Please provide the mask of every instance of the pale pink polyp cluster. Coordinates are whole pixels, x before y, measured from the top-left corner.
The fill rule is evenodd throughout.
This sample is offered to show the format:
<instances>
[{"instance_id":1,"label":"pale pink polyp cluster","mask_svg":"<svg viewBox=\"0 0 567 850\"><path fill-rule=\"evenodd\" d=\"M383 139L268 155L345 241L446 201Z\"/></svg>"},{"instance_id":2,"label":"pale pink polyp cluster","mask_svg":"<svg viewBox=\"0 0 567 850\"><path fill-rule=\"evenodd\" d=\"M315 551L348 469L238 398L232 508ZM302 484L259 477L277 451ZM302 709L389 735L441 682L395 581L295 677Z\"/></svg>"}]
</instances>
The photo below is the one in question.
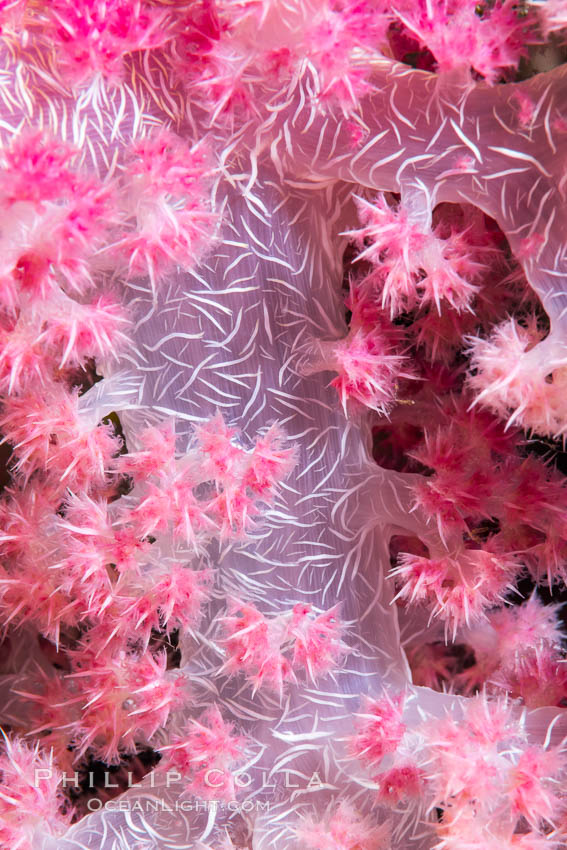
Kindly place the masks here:
<instances>
[{"instance_id":1,"label":"pale pink polyp cluster","mask_svg":"<svg viewBox=\"0 0 567 850\"><path fill-rule=\"evenodd\" d=\"M260 109L254 98L254 85L259 72L270 83L278 87L287 82L307 64L315 71L316 89L314 96L321 107L338 104L346 113L355 108L361 95L369 89L368 79L372 60L379 55L379 48L387 42L386 35L391 18L387 5L383 0L303 2L282 3L276 0L264 3L249 0L236 6L224 0L212 6L200 2L189 9L171 51L173 67L202 105L212 112L212 122L223 120L233 121L236 114L253 115Z\"/></svg>"},{"instance_id":2,"label":"pale pink polyp cluster","mask_svg":"<svg viewBox=\"0 0 567 850\"><path fill-rule=\"evenodd\" d=\"M101 296L89 304L78 304L59 290L54 290L52 297L38 303L20 308L21 312L17 320L6 319L0 329L2 348L0 356L0 392L10 395L15 391L23 396L33 386L48 387L64 370L80 369L93 357L110 359L129 344L126 332L131 323L120 303L111 296Z\"/></svg>"},{"instance_id":3,"label":"pale pink polyp cluster","mask_svg":"<svg viewBox=\"0 0 567 850\"><path fill-rule=\"evenodd\" d=\"M388 5L381 0L367 0L361 3L356 0L341 0L337 2L325 2L305 30L303 36L303 45L299 45L299 59L302 47L308 60L316 68L320 89L318 96L322 104L339 102L345 111L355 108L361 96L370 89L368 65L362 60L358 69L353 62L353 57L358 50L368 62L376 52L377 48L385 43L390 19Z\"/></svg>"},{"instance_id":4,"label":"pale pink polyp cluster","mask_svg":"<svg viewBox=\"0 0 567 850\"><path fill-rule=\"evenodd\" d=\"M44 386L12 399L9 405L5 405L0 421L4 438L13 448L14 471L20 473L22 485L35 473L41 473L52 480L54 485L62 495L65 487L80 490L106 489L109 484L108 473L115 469L115 457L121 446L121 441L117 437L111 424L98 423L82 411L77 390L69 392L62 384L55 384L48 388Z\"/></svg>"},{"instance_id":5,"label":"pale pink polyp cluster","mask_svg":"<svg viewBox=\"0 0 567 850\"><path fill-rule=\"evenodd\" d=\"M387 850L390 846L390 828L387 823L378 825L373 818L360 814L352 804L346 801L341 801L337 804L330 804L320 819L313 816L304 816L294 829L300 846L303 850Z\"/></svg>"},{"instance_id":6,"label":"pale pink polyp cluster","mask_svg":"<svg viewBox=\"0 0 567 850\"><path fill-rule=\"evenodd\" d=\"M169 17L167 3L160 9L158 5L138 0L85 0L80 5L70 0L52 0L41 9L40 18L43 35L51 40L54 46L62 75L76 85L88 84L94 75L101 75L117 83L124 77L124 58L133 52L157 48L165 44L170 36L167 25Z\"/></svg>"},{"instance_id":7,"label":"pale pink polyp cluster","mask_svg":"<svg viewBox=\"0 0 567 850\"><path fill-rule=\"evenodd\" d=\"M404 698L400 695L367 702L367 712L359 716L357 734L351 741L351 752L372 774L378 788L378 801L396 804L406 796L419 796L428 812L437 809L439 813L435 827L439 841L436 846L445 850L487 850L558 846L566 805L562 785L567 765L562 747L530 745L523 720L516 712L512 704L479 696L455 706L442 717L422 721L407 729L403 722ZM373 742L366 743L375 728L376 751ZM551 832L558 829L557 843Z\"/></svg>"},{"instance_id":8,"label":"pale pink polyp cluster","mask_svg":"<svg viewBox=\"0 0 567 850\"><path fill-rule=\"evenodd\" d=\"M469 308L470 302L478 290L476 284L484 267L470 255L471 251L463 235L456 232L445 234L443 238L414 221L403 205L390 205L384 195L379 195L373 204L361 198L356 198L361 227L346 233L360 250L356 262L367 260L371 265L371 271L361 277L360 285L367 299L375 301L390 312L392 318L418 307L434 306L440 314L443 306L450 306L459 311Z\"/></svg>"},{"instance_id":9,"label":"pale pink polyp cluster","mask_svg":"<svg viewBox=\"0 0 567 850\"><path fill-rule=\"evenodd\" d=\"M339 373L331 383L337 390L345 415L353 415L366 407L386 417L408 388L410 397L416 392L407 386L409 380L432 378L432 374L421 375L413 366L408 350L413 343L427 360L452 364L467 329L477 330L479 321L491 327L497 303L501 307L511 299L511 292L502 291L506 282L512 291L515 282L506 279L518 271L505 261L482 218L465 208L457 212L441 207L431 227L413 220L409 209L379 195L373 204L359 197L356 202L362 227L345 232L358 251L351 265L350 292L345 304L351 313L348 336L338 341L317 341L307 354L306 372L319 368ZM406 332L401 329L399 319L409 315L413 319ZM517 287L521 296L522 284L519 280Z\"/></svg>"},{"instance_id":10,"label":"pale pink polyp cluster","mask_svg":"<svg viewBox=\"0 0 567 850\"><path fill-rule=\"evenodd\" d=\"M513 716L512 707L502 702L489 703L479 696L464 706L464 717L460 722L449 715L424 730L431 760L429 770L429 792L432 796L431 805L442 809L443 813L437 828L440 848L452 850L463 847L475 848L479 850L538 846L538 841L552 847L558 844L546 840L547 833L560 825L565 806L559 782L565 777L565 755L559 748L530 746L522 723Z\"/></svg>"},{"instance_id":11,"label":"pale pink polyp cluster","mask_svg":"<svg viewBox=\"0 0 567 850\"><path fill-rule=\"evenodd\" d=\"M71 407L77 402L63 390L66 383L77 379L68 373L84 369L90 360L108 363L128 346L129 317L109 284L105 285L109 263L119 263L127 274L150 274L154 287L164 269L178 262L189 268L208 246L217 222L210 208L208 155L201 149L191 152L171 133L162 131L135 146L138 159L132 163L128 182L103 183L97 178L84 175L73 164L78 152L70 146L40 133L21 133L2 154L2 173L0 179L0 204L5 212L0 270L0 393L19 396L20 409L26 397L35 409L40 398L61 396L62 405ZM5 421L4 436L19 444L18 423Z\"/></svg>"},{"instance_id":12,"label":"pale pink polyp cluster","mask_svg":"<svg viewBox=\"0 0 567 850\"><path fill-rule=\"evenodd\" d=\"M210 8L202 2L189 9L172 46L173 67L182 79L189 80L189 87L203 105L213 110L213 120L233 118L236 112L252 116L258 109L252 89L259 70L270 83L277 84L287 81L307 63L314 69L317 88L315 96L320 106L339 104L346 113L355 108L361 95L370 89L368 78L372 60L378 55L379 48L387 43L387 30L392 17L384 0L304 2L285 3L248 1L235 6L223 1Z\"/></svg>"},{"instance_id":13,"label":"pale pink polyp cluster","mask_svg":"<svg viewBox=\"0 0 567 850\"><path fill-rule=\"evenodd\" d=\"M442 298L438 306L434 298L411 313L413 320L407 331L410 341L416 346L418 354L436 366L442 364L452 370L454 384L459 385L459 373L455 368L455 359L463 346L463 338L482 332L488 333L494 325L519 309L527 311L537 309L537 302L516 260L508 254L499 231L479 210L467 205L439 204L432 213L432 231L447 252L446 260L452 268L452 274L459 273L475 287L475 292L467 291L471 297L467 307L454 306ZM439 369L426 374L427 380L433 381L437 378Z\"/></svg>"},{"instance_id":14,"label":"pale pink polyp cluster","mask_svg":"<svg viewBox=\"0 0 567 850\"><path fill-rule=\"evenodd\" d=\"M72 353L77 359L90 338L94 356L115 354L121 323L126 321L115 298L100 293L101 281L112 272L132 277L149 276L153 287L174 267L192 268L214 242L218 219L211 206L211 180L213 172L210 151L202 143L191 148L172 132L163 128L130 145L122 175L105 182L81 172L74 164L79 152L71 146L39 132L17 134L10 147L1 152L0 205L8 212L2 236L3 258L0 267L1 281L0 304L12 317L22 308L40 340L45 338L42 325L57 318L62 326L59 337L53 340L55 353L59 345L63 368ZM96 285L100 290L92 304L83 298ZM107 338L114 334L113 347Z\"/></svg>"},{"instance_id":15,"label":"pale pink polyp cluster","mask_svg":"<svg viewBox=\"0 0 567 850\"><path fill-rule=\"evenodd\" d=\"M191 149L175 134L163 129L131 146L131 157L125 168L124 177L127 187L127 214L128 229L115 248L127 265L129 277L149 277L153 287L175 268L191 268L212 246L219 217L212 211L210 201L210 184L213 171L210 152L202 142Z\"/></svg>"},{"instance_id":16,"label":"pale pink polyp cluster","mask_svg":"<svg viewBox=\"0 0 567 850\"><path fill-rule=\"evenodd\" d=\"M453 687L460 692L470 694L483 687L497 692L506 691L529 707L535 708L547 705L560 705L567 694L567 675L562 648L562 634L558 617L559 605L543 605L533 594L523 605L493 610L487 614L486 622L463 630L460 638L473 650L475 663L455 676ZM452 677L446 674L447 681Z\"/></svg>"},{"instance_id":17,"label":"pale pink polyp cluster","mask_svg":"<svg viewBox=\"0 0 567 850\"><path fill-rule=\"evenodd\" d=\"M343 626L340 621L337 607L318 614L314 612L311 605L299 603L289 612L267 618L252 604L245 604L237 600L231 600L227 615L221 619L223 637L221 641L227 656L223 669L232 674L243 672L256 690L263 686L282 695L285 683L296 682L296 672L305 671L312 682L334 670L347 652L342 642Z\"/></svg>"},{"instance_id":18,"label":"pale pink polyp cluster","mask_svg":"<svg viewBox=\"0 0 567 850\"><path fill-rule=\"evenodd\" d=\"M402 720L403 716L405 698L403 694L398 694L391 696L387 694L379 700L371 700L367 698L363 705L363 711L357 717L357 731L350 743L350 748L353 755L369 766L377 766L387 754L395 752L407 728Z\"/></svg>"},{"instance_id":19,"label":"pale pink polyp cluster","mask_svg":"<svg viewBox=\"0 0 567 850\"><path fill-rule=\"evenodd\" d=\"M206 474L226 485L231 483L235 478L241 478L241 486L253 492L257 498L272 498L277 483L287 476L296 461L296 453L294 448L286 445L286 437L280 426L275 422L263 435L258 436L251 450L246 452L234 442L239 430L226 425L219 412L213 419L195 429L196 444L203 453Z\"/></svg>"},{"instance_id":20,"label":"pale pink polyp cluster","mask_svg":"<svg viewBox=\"0 0 567 850\"><path fill-rule=\"evenodd\" d=\"M402 354L395 353L389 339L380 333L378 328L352 327L346 339L334 344L328 357L328 369L339 373L330 383L337 391L345 416L360 407L370 408L381 414L387 414L396 398L399 378L404 374L401 372L405 359Z\"/></svg>"},{"instance_id":21,"label":"pale pink polyp cluster","mask_svg":"<svg viewBox=\"0 0 567 850\"><path fill-rule=\"evenodd\" d=\"M549 437L563 437L567 426L567 357L561 345L540 343L541 337L533 321L524 328L513 319L496 327L488 338L476 338L471 340L471 366L473 371L469 379L470 386L475 395L475 402L483 405L508 422Z\"/></svg>"},{"instance_id":22,"label":"pale pink polyp cluster","mask_svg":"<svg viewBox=\"0 0 567 850\"><path fill-rule=\"evenodd\" d=\"M171 563L166 568L153 586L147 589L142 582L143 594L126 606L122 614L124 622L123 630L137 633L146 646L149 642L151 633L164 629L168 632L173 632L178 629L185 630L193 627L199 623L203 604L207 601L213 576L210 570L188 570L182 563Z\"/></svg>"},{"instance_id":23,"label":"pale pink polyp cluster","mask_svg":"<svg viewBox=\"0 0 567 850\"><path fill-rule=\"evenodd\" d=\"M167 670L167 657L165 653L115 651L102 655L96 652L97 641L91 635L92 647L86 647L71 655L71 671L65 678L59 703L61 725L74 749L74 756L77 761L89 750L108 764L117 763L121 753L134 753L140 742L150 741L158 730L166 725L171 711L181 706L187 698L185 678Z\"/></svg>"},{"instance_id":24,"label":"pale pink polyp cluster","mask_svg":"<svg viewBox=\"0 0 567 850\"><path fill-rule=\"evenodd\" d=\"M417 549L401 554L397 566L392 572L400 599L425 605L433 616L440 616L453 631L486 617L488 611L505 600L519 575L527 568L536 583L552 585L564 580L565 546L565 519L567 508L567 492L564 476L538 458L525 455L522 435L480 408L467 409L467 396L458 400L447 396L445 408L437 405L433 420L424 427L424 439L410 452L430 473L410 483L414 504L440 538L427 541L428 553Z\"/></svg>"},{"instance_id":25,"label":"pale pink polyp cluster","mask_svg":"<svg viewBox=\"0 0 567 850\"><path fill-rule=\"evenodd\" d=\"M460 552L435 558L425 558L406 553L400 556L399 564L392 572L392 576L404 585L398 593L398 598L414 603L423 603L430 609L433 616L443 616L456 634L458 627L484 617L486 610L504 602L518 570L517 561L512 557L499 557L481 549L466 549L462 547Z\"/></svg>"},{"instance_id":26,"label":"pale pink polyp cluster","mask_svg":"<svg viewBox=\"0 0 567 850\"><path fill-rule=\"evenodd\" d=\"M38 745L33 746L17 738L8 738L4 735L5 748L0 757L0 845L11 850L25 850L32 845L36 832L56 836L62 834L68 826L71 814L69 806L66 812L61 808L64 802L61 783L62 774L54 762L53 758L40 750Z\"/></svg>"},{"instance_id":27,"label":"pale pink polyp cluster","mask_svg":"<svg viewBox=\"0 0 567 850\"><path fill-rule=\"evenodd\" d=\"M486 5L460 2L456 0L403 0L393 3L394 10L412 35L435 55L440 72L471 67L490 82L495 82L498 76L512 67L517 67L520 59L526 52L526 37L534 21L530 16L524 19L518 14L518 6L511 0L500 0Z\"/></svg>"},{"instance_id":28,"label":"pale pink polyp cluster","mask_svg":"<svg viewBox=\"0 0 567 850\"><path fill-rule=\"evenodd\" d=\"M392 695L386 693L383 697L376 699L367 698L363 701L360 712L355 718L355 734L347 741L349 754L363 765L376 787L376 802L389 806L395 806L402 802L419 796L422 790L422 780L425 775L409 745L402 744L409 730L403 720L405 696L402 692Z\"/></svg>"},{"instance_id":29,"label":"pale pink polyp cluster","mask_svg":"<svg viewBox=\"0 0 567 850\"><path fill-rule=\"evenodd\" d=\"M212 122L258 112L253 89L259 74L274 87L290 80L308 64L315 72L316 88L314 95L320 107L339 105L345 113L355 110L361 96L371 89L372 62L392 52L391 26L399 27L418 49L427 47L441 71L472 68L492 83L520 62L524 35L536 29L541 18L546 29L556 29L559 12L521 18L510 0L501 0L479 14L473 5L449 0L430 3L399 0L394 6L381 0L326 0L322 2L259 2L252 0L237 4L228 1L181 3L114 0L85 0L78 6L70 0L56 0L37 9L32 2L6 2L0 12L7 32L30 34L54 50L58 72L65 83L80 87L102 78L118 85L126 76L133 55L153 51L188 88L192 96L211 113Z\"/></svg>"},{"instance_id":30,"label":"pale pink polyp cluster","mask_svg":"<svg viewBox=\"0 0 567 850\"><path fill-rule=\"evenodd\" d=\"M191 5L174 29L166 54L177 74L188 86L190 92L212 116L212 123L225 120L232 124L236 117L252 117L262 110L255 100L254 87L258 74L276 91L308 65L314 72L313 100L323 109L339 106L345 114L354 114L361 97L372 89L372 65L382 56L395 54L397 43L392 37L392 27L401 31L416 51L425 48L430 52L430 64L443 72L461 70L466 74L472 69L492 83L516 68L523 55L526 36L533 34L536 39L540 20L537 14L520 15L511 0L500 0L479 12L477 4L448 0L431 3L402 0L392 4L377 0L326 0L322 2L259 2L252 0L237 4L222 0L213 6L204 2Z\"/></svg>"},{"instance_id":31,"label":"pale pink polyp cluster","mask_svg":"<svg viewBox=\"0 0 567 850\"><path fill-rule=\"evenodd\" d=\"M305 362L302 367L305 374L320 370L338 373L329 384L336 389L345 416L357 418L366 408L386 417L398 398L400 382L415 377L408 365L408 359L403 352L403 336L377 304L369 297L364 285L353 279L350 284L350 291L345 304L351 312L348 335L344 338L336 341L318 340L305 347Z\"/></svg>"},{"instance_id":32,"label":"pale pink polyp cluster","mask_svg":"<svg viewBox=\"0 0 567 850\"><path fill-rule=\"evenodd\" d=\"M69 302L63 296L82 296L95 286L94 269L97 254L108 239L111 226L117 224L116 200L110 187L95 177L83 174L75 164L79 152L70 145L40 132L27 131L15 136L10 146L1 153L0 203L4 212L2 275L2 306L11 313L24 306L41 310L43 301L55 299L54 309Z\"/></svg>"},{"instance_id":33,"label":"pale pink polyp cluster","mask_svg":"<svg viewBox=\"0 0 567 850\"><path fill-rule=\"evenodd\" d=\"M197 719L189 720L181 732L172 736L172 743L159 749L166 756L160 764L160 770L171 771L178 771L182 779L185 792L204 799L215 800L233 801L236 795L235 778L234 772L245 756L247 742L243 736L234 734L234 725L224 720L218 706L214 705L208 709Z\"/></svg>"},{"instance_id":34,"label":"pale pink polyp cluster","mask_svg":"<svg viewBox=\"0 0 567 850\"><path fill-rule=\"evenodd\" d=\"M105 183L75 167L78 152L69 145L39 133L21 133L2 153L0 200L5 216L0 325L1 436L12 448L12 488L5 490L0 507L3 528L0 604L4 629L31 627L64 650L64 667L27 684L27 696L35 706L34 728L47 746L52 744L60 764L77 763L94 752L110 764L148 740L167 722L170 710L184 702L180 679L167 670L167 657L150 646L153 634L195 627L211 588L212 572L205 566L192 572L188 565L214 537L243 536L274 494L279 475L286 476L293 461L293 449L283 449L283 435L274 428L251 452L239 449L240 464L230 480L212 481L212 490L200 501L192 491L203 482L203 456L197 449L186 455L184 467L176 456L173 427L151 428L139 432L139 449L123 459L124 443L117 419L104 420L116 408L135 406L135 391L123 375L108 376L112 359L129 346L130 317L105 283L126 239L137 238L138 212L144 204L157 203L163 217L153 221L152 238L160 239L165 228L179 235L198 220L213 226L207 194L206 154L198 151L185 158L185 145L165 130L139 143L135 175ZM197 246L184 241L184 264L195 262ZM189 199L183 209L166 208L172 194ZM94 383L97 368L109 377L83 393L81 383ZM151 543L165 533L167 555ZM117 499L120 489L134 486L129 499ZM172 555L170 540L186 549Z\"/></svg>"},{"instance_id":35,"label":"pale pink polyp cluster","mask_svg":"<svg viewBox=\"0 0 567 850\"><path fill-rule=\"evenodd\" d=\"M151 541L139 528L135 511L124 507L114 513L104 502L76 498L68 500L65 516L57 523L56 530L63 538L64 550L62 559L52 567L63 589L77 600L80 611L95 618L98 610L97 635L100 650L130 642L147 649L153 630L171 633L176 629L195 627L199 624L202 605L209 598L213 575L209 568L189 569L187 561L196 556L194 552L179 554L179 560L154 554ZM156 531L158 545L162 535Z\"/></svg>"},{"instance_id":36,"label":"pale pink polyp cluster","mask_svg":"<svg viewBox=\"0 0 567 850\"><path fill-rule=\"evenodd\" d=\"M96 445L86 442L81 467L77 464L65 478L78 488L77 496L65 491L66 480L60 480L60 467L49 463L50 457L21 457L21 474L35 464L34 481L22 492L10 491L1 506L5 532L2 542L3 566L0 582L0 601L5 625L33 624L40 633L63 646L68 669L38 681L37 691L26 695L36 706L35 731L49 731L46 742L53 746L60 761L79 760L87 753L94 753L109 765L148 741L167 723L170 712L184 704L188 697L183 677L167 668L166 654L152 650L152 635L198 626L202 605L209 596L213 573L208 568L192 570L189 562L205 555L205 547L213 538L241 538L259 521L260 507L272 501L278 483L290 470L295 450L283 446L283 433L275 426L258 440L257 446L247 451L234 442L235 431L226 427L220 415L198 428L186 454L176 458L173 428L152 426L141 432L139 451L118 455L121 441L100 426L111 441L110 463L93 464ZM124 473L131 477L131 494L110 502L114 485ZM177 560L160 552L171 540L180 542L182 549ZM83 638L73 650L68 645L68 634L80 626ZM200 485L206 485L202 498L195 494Z\"/></svg>"}]
</instances>

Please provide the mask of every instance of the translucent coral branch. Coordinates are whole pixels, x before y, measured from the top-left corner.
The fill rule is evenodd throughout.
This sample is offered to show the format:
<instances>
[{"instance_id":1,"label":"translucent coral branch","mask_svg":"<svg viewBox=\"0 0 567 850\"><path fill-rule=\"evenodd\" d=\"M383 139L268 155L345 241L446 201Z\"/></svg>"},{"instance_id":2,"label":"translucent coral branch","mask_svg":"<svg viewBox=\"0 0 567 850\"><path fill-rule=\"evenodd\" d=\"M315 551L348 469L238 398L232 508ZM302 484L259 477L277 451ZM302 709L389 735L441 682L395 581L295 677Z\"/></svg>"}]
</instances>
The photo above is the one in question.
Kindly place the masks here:
<instances>
[{"instance_id":1,"label":"translucent coral branch","mask_svg":"<svg viewBox=\"0 0 567 850\"><path fill-rule=\"evenodd\" d=\"M298 116L293 148L286 147L286 133L276 136L270 152L281 161L291 160L313 179L339 178L376 189L398 192L415 191L423 195L423 209L444 201L474 203L495 219L509 238L512 250L521 255L521 240L536 233L543 238L537 251L524 266L529 281L539 295L554 324L561 321L565 302L560 289L567 262L559 250L557 231L552 225L561 219L565 186L565 162L556 154L562 136L557 122L567 111L563 67L521 83L496 87L428 74L382 59L374 63L376 91L363 100L361 117L366 130L365 139L353 153L347 120L319 116L313 109ZM526 93L538 107L530 133L519 136L517 93ZM412 102L427 104L423 110L412 110L407 94L411 92ZM298 83L297 97L307 83L306 77Z\"/></svg>"}]
</instances>

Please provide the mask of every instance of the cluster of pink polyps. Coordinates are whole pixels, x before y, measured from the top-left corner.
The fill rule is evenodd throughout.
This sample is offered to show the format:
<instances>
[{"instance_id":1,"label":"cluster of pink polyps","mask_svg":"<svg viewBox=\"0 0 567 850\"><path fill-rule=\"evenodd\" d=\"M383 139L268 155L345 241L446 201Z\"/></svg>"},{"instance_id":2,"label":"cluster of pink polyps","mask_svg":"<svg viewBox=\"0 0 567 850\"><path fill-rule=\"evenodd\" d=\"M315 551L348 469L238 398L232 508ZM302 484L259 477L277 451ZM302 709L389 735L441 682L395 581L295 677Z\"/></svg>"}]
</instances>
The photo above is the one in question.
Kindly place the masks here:
<instances>
[{"instance_id":1,"label":"cluster of pink polyps","mask_svg":"<svg viewBox=\"0 0 567 850\"><path fill-rule=\"evenodd\" d=\"M58 833L67 825L74 811L63 791L61 770L85 772L93 757L111 766L153 740L174 713L193 703L188 677L171 668L163 645L171 636L198 626L203 603L210 598L215 577L207 559L211 543L244 539L261 524L262 514L294 464L294 450L276 423L244 446L220 414L196 424L182 452L176 450L174 422L144 425L137 380L114 365L124 351L131 351L132 314L125 305L118 281L149 276L153 286L167 270L195 260L214 234L217 219L209 200L210 157L201 145L191 149L170 131L160 130L128 147L121 175L101 179L80 168L80 150L45 132L21 132L2 153L1 202L3 208L0 377L2 438L10 448L9 481L2 498L0 608L9 670L19 642L29 640L29 658L15 692L30 708L22 731L33 738L8 737L2 761L2 847L33 847L35 830ZM196 720L175 739L175 765L180 768L180 747L189 748L191 763L199 752ZM117 413L136 417L127 443ZM192 763L181 771L187 779L195 773ZM209 720L222 727L222 718L213 712Z\"/></svg>"},{"instance_id":2,"label":"cluster of pink polyps","mask_svg":"<svg viewBox=\"0 0 567 850\"><path fill-rule=\"evenodd\" d=\"M243 604L234 600L229 603L229 615L222 620L227 657L225 669L234 673L242 670L253 684L255 689L264 685L280 693L286 681L297 682L294 671L305 670L314 684L317 678L335 669L346 651L341 639L342 628L337 607L315 616L311 605L299 603L290 611L267 620L253 604Z\"/></svg>"},{"instance_id":3,"label":"cluster of pink polyps","mask_svg":"<svg viewBox=\"0 0 567 850\"><path fill-rule=\"evenodd\" d=\"M561 850L567 843L567 768L562 738L567 687L561 607L567 581L566 389L564 208L567 113L563 70L537 76L535 68L564 61L566 0L239 0L0 0L0 437L3 448L0 505L0 673L6 680L0 700L0 850L200 848L302 850L377 850L439 847L443 850ZM107 781L146 759L156 769L122 798L125 813L89 809L112 797ZM207 809L205 823L181 810L127 809L147 793L149 802L247 803L240 811Z\"/></svg>"}]
</instances>

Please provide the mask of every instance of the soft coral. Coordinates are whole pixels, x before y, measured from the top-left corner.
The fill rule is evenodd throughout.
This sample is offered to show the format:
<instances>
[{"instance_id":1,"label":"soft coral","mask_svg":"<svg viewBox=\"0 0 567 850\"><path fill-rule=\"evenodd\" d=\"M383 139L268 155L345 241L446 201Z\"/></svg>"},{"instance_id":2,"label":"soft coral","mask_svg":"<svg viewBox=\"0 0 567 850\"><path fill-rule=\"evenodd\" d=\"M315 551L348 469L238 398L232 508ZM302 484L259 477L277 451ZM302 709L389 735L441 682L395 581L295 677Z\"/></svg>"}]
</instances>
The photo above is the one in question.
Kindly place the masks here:
<instances>
[{"instance_id":1,"label":"soft coral","mask_svg":"<svg viewBox=\"0 0 567 850\"><path fill-rule=\"evenodd\" d=\"M117 83L123 76L123 64L125 56L133 52L162 46L171 37L168 26L168 10L141 0L133 2L126 0L81 0L80 4L73 0L54 0L45 8L46 28L54 45L62 74L73 84L82 85L88 83L98 74Z\"/></svg>"},{"instance_id":2,"label":"soft coral","mask_svg":"<svg viewBox=\"0 0 567 850\"><path fill-rule=\"evenodd\" d=\"M372 270L363 277L362 284L370 297L388 309L392 317L419 306L434 305L438 313L449 305L458 311L467 309L477 290L477 279L484 266L472 256L470 247L458 232L447 232L440 228L435 232L412 217L411 208L402 202L395 204L382 193L372 202L360 197L356 200L361 227L347 232L359 250L357 262L368 260Z\"/></svg>"},{"instance_id":3,"label":"soft coral","mask_svg":"<svg viewBox=\"0 0 567 850\"><path fill-rule=\"evenodd\" d=\"M128 179L125 191L125 203L128 228L113 250L127 263L128 275L132 277L149 276L154 288L167 272L178 266L191 269L215 241L218 216L212 208L210 183L214 170L210 151L203 142L190 148L171 131L162 129L132 144L125 172Z\"/></svg>"},{"instance_id":4,"label":"soft coral","mask_svg":"<svg viewBox=\"0 0 567 850\"><path fill-rule=\"evenodd\" d=\"M19 737L8 738L4 733L4 748L0 758L0 845L13 850L30 850L35 844L34 836L38 831L57 838L67 829L72 814L65 802L61 784L62 775L50 756L40 748L38 743L33 747Z\"/></svg>"},{"instance_id":5,"label":"soft coral","mask_svg":"<svg viewBox=\"0 0 567 850\"><path fill-rule=\"evenodd\" d=\"M465 0L396 0L393 11L399 19L416 38L434 54L440 72L463 68L471 68L492 84L516 67L524 54L526 33L535 22L531 15L524 19L513 0L498 0L485 6Z\"/></svg>"}]
</instances>

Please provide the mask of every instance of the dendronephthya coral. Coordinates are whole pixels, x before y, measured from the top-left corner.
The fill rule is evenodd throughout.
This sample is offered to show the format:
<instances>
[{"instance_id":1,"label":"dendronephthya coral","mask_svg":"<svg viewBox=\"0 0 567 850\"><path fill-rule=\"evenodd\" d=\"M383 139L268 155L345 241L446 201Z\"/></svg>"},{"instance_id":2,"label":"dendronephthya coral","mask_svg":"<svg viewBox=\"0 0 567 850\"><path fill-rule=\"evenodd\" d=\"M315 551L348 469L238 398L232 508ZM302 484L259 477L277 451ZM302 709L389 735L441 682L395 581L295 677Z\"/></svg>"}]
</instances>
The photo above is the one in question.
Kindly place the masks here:
<instances>
[{"instance_id":1,"label":"dendronephthya coral","mask_svg":"<svg viewBox=\"0 0 567 850\"><path fill-rule=\"evenodd\" d=\"M567 17L565 1L377 0L9 0L0 3L3 64L0 79L0 428L5 466L0 504L0 603L1 643L0 847L12 850L227 848L337 850L440 847L449 850L557 850L567 842L567 685L560 604L567 580L567 494L564 441L567 430L567 246L563 213L567 191L567 87L562 59ZM535 73L536 64L550 58L553 69Z\"/></svg>"}]
</instances>

